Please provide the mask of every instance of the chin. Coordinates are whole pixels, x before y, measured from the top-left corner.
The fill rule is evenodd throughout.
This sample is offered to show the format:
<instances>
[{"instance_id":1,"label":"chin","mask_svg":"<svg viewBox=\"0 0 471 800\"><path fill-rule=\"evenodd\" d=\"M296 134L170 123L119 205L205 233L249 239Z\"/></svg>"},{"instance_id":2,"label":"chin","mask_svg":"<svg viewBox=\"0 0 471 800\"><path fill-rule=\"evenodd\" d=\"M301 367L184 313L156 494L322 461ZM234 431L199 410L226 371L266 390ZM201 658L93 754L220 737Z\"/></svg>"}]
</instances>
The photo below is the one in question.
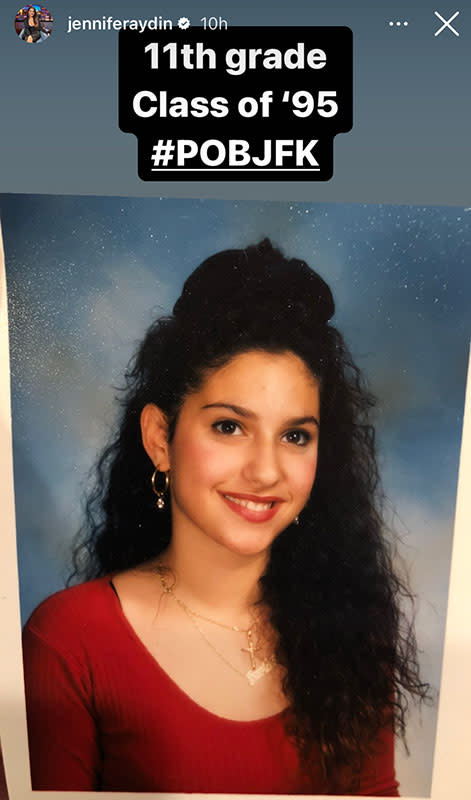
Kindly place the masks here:
<instances>
[{"instance_id":1,"label":"chin","mask_svg":"<svg viewBox=\"0 0 471 800\"><path fill-rule=\"evenodd\" d=\"M244 557L255 557L264 554L268 555L272 544L279 534L262 536L259 532L244 532L244 535L238 536L218 538L218 543L227 550L237 555Z\"/></svg>"}]
</instances>

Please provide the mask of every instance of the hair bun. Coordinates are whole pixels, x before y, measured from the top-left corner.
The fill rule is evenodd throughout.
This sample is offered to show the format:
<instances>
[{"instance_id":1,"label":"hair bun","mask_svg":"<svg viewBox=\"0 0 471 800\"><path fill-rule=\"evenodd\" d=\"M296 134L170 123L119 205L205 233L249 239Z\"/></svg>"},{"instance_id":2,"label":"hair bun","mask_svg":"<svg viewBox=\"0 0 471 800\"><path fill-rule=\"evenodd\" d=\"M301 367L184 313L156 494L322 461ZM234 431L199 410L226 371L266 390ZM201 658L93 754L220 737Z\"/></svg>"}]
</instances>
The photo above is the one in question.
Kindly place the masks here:
<instances>
[{"instance_id":1,"label":"hair bun","mask_svg":"<svg viewBox=\"0 0 471 800\"><path fill-rule=\"evenodd\" d=\"M326 324L334 314L335 306L331 291L326 282L302 260L288 259L266 238L259 243L242 250L224 250L205 260L186 280L182 293L174 307L174 315L199 316L205 312L219 316L238 307L252 307L269 306L276 318L277 310L284 314L288 308L293 318L298 314L300 319L315 325Z\"/></svg>"}]
</instances>

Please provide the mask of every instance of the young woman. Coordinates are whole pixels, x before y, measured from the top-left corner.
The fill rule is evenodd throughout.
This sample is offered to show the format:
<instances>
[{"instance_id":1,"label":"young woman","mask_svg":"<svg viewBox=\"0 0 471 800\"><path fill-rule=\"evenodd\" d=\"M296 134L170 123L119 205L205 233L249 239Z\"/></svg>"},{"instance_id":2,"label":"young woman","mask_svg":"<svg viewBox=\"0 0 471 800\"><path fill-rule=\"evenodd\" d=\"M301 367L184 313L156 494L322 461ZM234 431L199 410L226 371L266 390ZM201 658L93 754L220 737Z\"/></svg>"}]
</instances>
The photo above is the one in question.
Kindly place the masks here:
<instances>
[{"instance_id":1,"label":"young woman","mask_svg":"<svg viewBox=\"0 0 471 800\"><path fill-rule=\"evenodd\" d=\"M22 36L27 43L35 43L42 38L46 38L49 32L43 27L41 22L40 13L35 7L30 6L27 10Z\"/></svg>"},{"instance_id":2,"label":"young woman","mask_svg":"<svg viewBox=\"0 0 471 800\"><path fill-rule=\"evenodd\" d=\"M266 240L254 247L220 253L206 260L187 280L172 316L158 319L147 333L128 372L119 432L99 460L96 487L88 501L88 526L75 558L75 576L89 580L50 597L35 611L24 629L24 655L32 788L176 792L397 794L393 757L394 732L403 733L407 695L425 698L428 688L420 682L412 629L401 616L400 599L411 595L394 571L381 517L373 430L367 417L373 404L339 332L329 323L335 306L328 285L302 261L287 259Z\"/></svg>"}]
</instances>

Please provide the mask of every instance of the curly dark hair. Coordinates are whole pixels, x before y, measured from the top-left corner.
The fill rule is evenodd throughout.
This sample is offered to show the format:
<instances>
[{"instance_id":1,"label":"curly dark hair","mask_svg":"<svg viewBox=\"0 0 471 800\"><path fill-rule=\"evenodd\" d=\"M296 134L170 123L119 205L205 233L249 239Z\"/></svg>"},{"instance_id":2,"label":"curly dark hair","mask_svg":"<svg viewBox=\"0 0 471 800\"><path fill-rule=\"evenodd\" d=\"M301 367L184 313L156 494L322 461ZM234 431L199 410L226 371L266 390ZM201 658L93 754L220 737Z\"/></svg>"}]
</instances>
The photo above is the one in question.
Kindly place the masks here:
<instances>
[{"instance_id":1,"label":"curly dark hair","mask_svg":"<svg viewBox=\"0 0 471 800\"><path fill-rule=\"evenodd\" d=\"M187 280L172 315L157 319L148 331L129 367L121 400L122 410L119 431L99 459L95 485L87 501L87 521L75 552L73 578L87 579L130 568L156 558L168 546L172 532L169 508L157 516L149 482L152 466L140 441L140 414L146 403L155 403L167 416L171 441L184 399L214 370L241 353L256 349L273 353L292 352L301 358L320 383L321 423L317 476L299 525L287 528L273 543L267 568L260 581L262 600L271 611L271 621L278 634L277 661L286 668L283 688L290 705L290 731L302 756L307 758L312 747L319 747L325 776L336 776L336 787L352 789L364 756L370 752L381 728L389 724L403 737L409 697L424 700L429 688L420 679L413 625L403 611L403 602L414 599L395 565L395 538L383 522L382 501L375 451L375 435L370 419L374 402L338 330L329 321L335 311L330 287L303 261L287 258L266 239L254 247L221 252L205 260ZM346 784L338 777L346 768Z\"/></svg>"}]
</instances>

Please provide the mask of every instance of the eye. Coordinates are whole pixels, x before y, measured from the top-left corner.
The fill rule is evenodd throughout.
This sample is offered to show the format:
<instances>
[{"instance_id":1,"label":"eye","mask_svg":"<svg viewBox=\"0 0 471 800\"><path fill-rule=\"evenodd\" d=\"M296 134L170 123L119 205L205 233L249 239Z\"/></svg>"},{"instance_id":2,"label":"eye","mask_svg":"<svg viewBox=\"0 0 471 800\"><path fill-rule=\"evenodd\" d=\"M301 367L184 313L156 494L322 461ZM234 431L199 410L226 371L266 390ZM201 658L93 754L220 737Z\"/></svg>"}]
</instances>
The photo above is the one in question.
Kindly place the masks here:
<instances>
[{"instance_id":1,"label":"eye","mask_svg":"<svg viewBox=\"0 0 471 800\"><path fill-rule=\"evenodd\" d=\"M307 445L311 441L312 437L307 431L300 429L293 429L295 430L288 431L283 437L284 440L291 444L302 447Z\"/></svg>"},{"instance_id":2,"label":"eye","mask_svg":"<svg viewBox=\"0 0 471 800\"><path fill-rule=\"evenodd\" d=\"M227 436L238 435L242 434L241 426L236 421L229 419L225 419L216 422L212 424L212 428L219 433Z\"/></svg>"}]
</instances>

